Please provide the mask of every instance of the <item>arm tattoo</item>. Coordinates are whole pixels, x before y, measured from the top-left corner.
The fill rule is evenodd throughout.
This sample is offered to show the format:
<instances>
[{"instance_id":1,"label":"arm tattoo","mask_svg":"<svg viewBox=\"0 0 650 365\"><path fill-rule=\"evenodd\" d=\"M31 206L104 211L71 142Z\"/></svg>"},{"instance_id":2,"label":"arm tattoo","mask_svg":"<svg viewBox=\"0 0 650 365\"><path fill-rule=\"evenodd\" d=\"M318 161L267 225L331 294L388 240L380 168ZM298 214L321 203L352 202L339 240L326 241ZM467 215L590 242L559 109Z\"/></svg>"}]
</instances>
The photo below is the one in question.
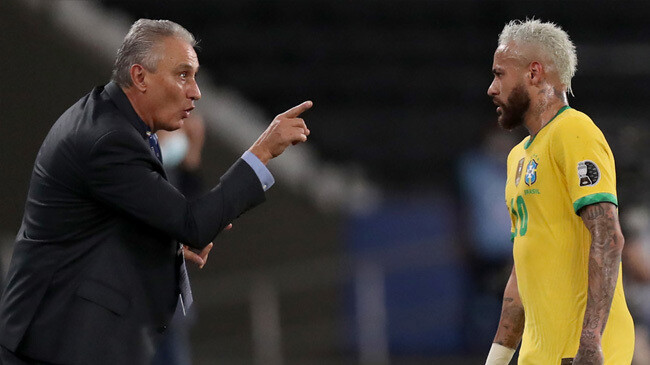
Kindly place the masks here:
<instances>
[{"instance_id":1,"label":"arm tattoo","mask_svg":"<svg viewBox=\"0 0 650 365\"><path fill-rule=\"evenodd\" d=\"M496 343L509 348L517 348L522 336L524 328L524 321L525 317L523 308L519 305L514 305L508 304L513 301L512 297L504 299L504 304L499 325L499 332L503 335L494 341ZM510 299L510 301L505 300Z\"/></svg>"},{"instance_id":2,"label":"arm tattoo","mask_svg":"<svg viewBox=\"0 0 650 365\"><path fill-rule=\"evenodd\" d=\"M516 273L513 266L512 273L504 291L502 310L498 328L493 342L512 349L516 349L521 341L525 323L525 315L523 306L520 299L517 286Z\"/></svg>"},{"instance_id":3,"label":"arm tattoo","mask_svg":"<svg viewBox=\"0 0 650 365\"><path fill-rule=\"evenodd\" d=\"M618 276L619 265L621 258L621 252L624 241L620 229L616 207L610 203L599 203L584 207L580 214L591 235L591 246L589 254L588 277L588 286L587 301L580 343L580 349L578 354L585 363L590 363L597 360L602 354L599 340L604 330L609 314Z\"/></svg>"},{"instance_id":4,"label":"arm tattoo","mask_svg":"<svg viewBox=\"0 0 650 365\"><path fill-rule=\"evenodd\" d=\"M599 205L592 205L585 207L583 212L582 215L583 219L590 221L593 221L605 215L605 211L603 207L602 206L598 204ZM587 226L587 227L591 232L591 228L589 223L585 222Z\"/></svg>"}]
</instances>

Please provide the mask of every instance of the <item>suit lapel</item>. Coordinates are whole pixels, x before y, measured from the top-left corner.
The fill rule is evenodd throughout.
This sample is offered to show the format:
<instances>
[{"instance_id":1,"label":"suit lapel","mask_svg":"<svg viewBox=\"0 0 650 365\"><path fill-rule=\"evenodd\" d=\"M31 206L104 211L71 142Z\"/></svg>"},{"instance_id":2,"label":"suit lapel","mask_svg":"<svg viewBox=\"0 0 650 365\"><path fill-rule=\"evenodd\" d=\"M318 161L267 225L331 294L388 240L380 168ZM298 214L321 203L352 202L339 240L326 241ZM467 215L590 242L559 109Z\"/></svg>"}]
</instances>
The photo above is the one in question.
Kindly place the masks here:
<instances>
[{"instance_id":1,"label":"suit lapel","mask_svg":"<svg viewBox=\"0 0 650 365\"><path fill-rule=\"evenodd\" d=\"M120 112L124 115L126 120L136 129L141 136L148 151L149 150L152 162L157 166L159 171L165 180L168 180L167 176L161 161L157 158L149 146L148 127L144 122L137 114L123 91L115 82L111 81L104 87L104 91Z\"/></svg>"}]
</instances>

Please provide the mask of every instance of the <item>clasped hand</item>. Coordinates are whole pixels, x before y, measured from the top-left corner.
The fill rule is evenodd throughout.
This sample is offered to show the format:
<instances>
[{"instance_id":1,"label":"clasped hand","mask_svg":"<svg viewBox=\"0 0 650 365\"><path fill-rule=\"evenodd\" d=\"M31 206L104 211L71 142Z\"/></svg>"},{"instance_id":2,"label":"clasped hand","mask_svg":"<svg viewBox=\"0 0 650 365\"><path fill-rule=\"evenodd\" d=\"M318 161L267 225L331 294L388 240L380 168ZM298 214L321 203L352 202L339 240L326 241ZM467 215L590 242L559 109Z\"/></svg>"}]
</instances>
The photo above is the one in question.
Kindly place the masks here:
<instances>
[{"instance_id":1,"label":"clasped hand","mask_svg":"<svg viewBox=\"0 0 650 365\"><path fill-rule=\"evenodd\" d=\"M201 270L207 262L208 256L213 246L212 242L206 246L199 252L193 249L186 245L182 244L184 258L188 261L192 262L198 265ZM232 223L224 228L224 230L230 230L232 227Z\"/></svg>"}]
</instances>

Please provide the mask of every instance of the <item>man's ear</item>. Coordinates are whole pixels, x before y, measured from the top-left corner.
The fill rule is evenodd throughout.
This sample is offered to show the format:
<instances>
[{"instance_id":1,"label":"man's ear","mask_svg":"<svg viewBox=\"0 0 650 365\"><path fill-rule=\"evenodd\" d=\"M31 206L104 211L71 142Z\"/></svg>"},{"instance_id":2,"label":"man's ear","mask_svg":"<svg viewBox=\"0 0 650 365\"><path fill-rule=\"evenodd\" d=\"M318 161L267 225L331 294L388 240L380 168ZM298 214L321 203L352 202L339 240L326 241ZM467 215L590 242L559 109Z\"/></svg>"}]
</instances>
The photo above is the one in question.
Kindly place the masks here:
<instances>
[{"instance_id":1,"label":"man's ear","mask_svg":"<svg viewBox=\"0 0 650 365\"><path fill-rule=\"evenodd\" d=\"M147 87L145 77L147 72L144 67L138 64L133 64L130 69L130 74L133 85L136 89L142 92L146 92Z\"/></svg>"},{"instance_id":2,"label":"man's ear","mask_svg":"<svg viewBox=\"0 0 650 365\"><path fill-rule=\"evenodd\" d=\"M530 63L529 68L528 76L532 85L539 85L542 81L543 80L545 71L543 66L540 62L534 61Z\"/></svg>"}]
</instances>

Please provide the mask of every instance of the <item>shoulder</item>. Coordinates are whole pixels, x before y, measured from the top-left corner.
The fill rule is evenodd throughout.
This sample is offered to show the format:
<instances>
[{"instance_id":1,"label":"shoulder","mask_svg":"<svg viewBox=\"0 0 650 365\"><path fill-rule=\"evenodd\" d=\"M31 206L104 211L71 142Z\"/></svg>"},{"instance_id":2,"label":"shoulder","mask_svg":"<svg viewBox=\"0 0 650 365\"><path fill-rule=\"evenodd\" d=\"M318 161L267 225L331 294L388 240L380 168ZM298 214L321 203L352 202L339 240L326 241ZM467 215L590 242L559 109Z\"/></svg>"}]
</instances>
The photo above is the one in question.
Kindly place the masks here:
<instances>
[{"instance_id":1,"label":"shoulder","mask_svg":"<svg viewBox=\"0 0 650 365\"><path fill-rule=\"evenodd\" d=\"M570 108L563 112L551 126L551 132L555 138L569 135L572 136L581 136L602 137L602 133L598 127L588 115L582 112L572 108Z\"/></svg>"},{"instance_id":2,"label":"shoulder","mask_svg":"<svg viewBox=\"0 0 650 365\"><path fill-rule=\"evenodd\" d=\"M591 148L594 146L604 146L608 145L604 135L590 117L583 113L574 109L569 109L560 115L557 121L554 121L550 133L550 145L553 150L562 155L566 154L566 150L581 150L587 148Z\"/></svg>"},{"instance_id":3,"label":"shoulder","mask_svg":"<svg viewBox=\"0 0 650 365\"><path fill-rule=\"evenodd\" d=\"M131 140L141 139L139 133L127 118L117 107L111 99L105 92L103 87L97 87L88 95L77 103L78 107L73 113L77 115L76 127L74 131L74 138L87 147L91 148L101 142L111 141L120 139Z\"/></svg>"},{"instance_id":4,"label":"shoulder","mask_svg":"<svg viewBox=\"0 0 650 365\"><path fill-rule=\"evenodd\" d=\"M101 86L95 88L80 99L63 113L52 127L42 147L44 152L53 153L63 150L67 151L66 155L75 160L84 161L100 149L105 149L111 145L132 145L132 148L143 149L143 138L134 126L112 101Z\"/></svg>"}]
</instances>

